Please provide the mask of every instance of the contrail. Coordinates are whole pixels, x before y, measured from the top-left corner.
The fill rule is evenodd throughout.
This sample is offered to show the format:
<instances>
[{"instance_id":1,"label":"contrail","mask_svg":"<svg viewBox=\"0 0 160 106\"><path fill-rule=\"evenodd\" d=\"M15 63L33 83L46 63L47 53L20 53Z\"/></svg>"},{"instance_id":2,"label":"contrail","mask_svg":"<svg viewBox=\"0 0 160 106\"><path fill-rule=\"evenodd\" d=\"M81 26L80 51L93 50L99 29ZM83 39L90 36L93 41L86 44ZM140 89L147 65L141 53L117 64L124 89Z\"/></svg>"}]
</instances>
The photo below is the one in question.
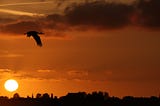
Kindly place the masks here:
<instances>
[{"instance_id":1,"label":"contrail","mask_svg":"<svg viewBox=\"0 0 160 106\"><path fill-rule=\"evenodd\" d=\"M6 9L0 9L0 12L11 14L15 15L19 15L32 16L30 17L37 16L45 16L45 14L32 13L30 12L19 11Z\"/></svg>"},{"instance_id":2,"label":"contrail","mask_svg":"<svg viewBox=\"0 0 160 106\"><path fill-rule=\"evenodd\" d=\"M53 3L53 1L48 1L44 2L34 2L22 3L16 3L4 4L0 4L0 7L11 6L26 5L30 5L39 4L46 4Z\"/></svg>"},{"instance_id":3,"label":"contrail","mask_svg":"<svg viewBox=\"0 0 160 106\"><path fill-rule=\"evenodd\" d=\"M0 12L11 14L15 15L19 15L32 16L30 17L37 16L45 16L45 14L41 14L28 12L14 10L6 9L0 9ZM4 4L0 4L0 7L13 6L26 5L34 5L38 4L36 5L41 4L46 4L53 3L53 1L48 1L44 2L35 2L21 3L16 3Z\"/></svg>"}]
</instances>

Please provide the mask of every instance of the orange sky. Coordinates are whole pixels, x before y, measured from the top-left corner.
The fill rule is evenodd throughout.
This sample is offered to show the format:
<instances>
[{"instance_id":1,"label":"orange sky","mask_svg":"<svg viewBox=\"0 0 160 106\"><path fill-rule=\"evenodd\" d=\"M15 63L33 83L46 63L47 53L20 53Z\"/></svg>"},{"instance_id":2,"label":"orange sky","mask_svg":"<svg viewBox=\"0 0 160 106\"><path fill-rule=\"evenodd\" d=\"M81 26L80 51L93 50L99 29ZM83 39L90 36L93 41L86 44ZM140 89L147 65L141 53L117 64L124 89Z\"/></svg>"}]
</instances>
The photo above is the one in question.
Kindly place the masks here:
<instances>
[{"instance_id":1,"label":"orange sky","mask_svg":"<svg viewBox=\"0 0 160 106\"><path fill-rule=\"evenodd\" d=\"M160 89L159 81L160 81L159 75L160 63L160 52L159 48L160 44L160 30L159 32L160 25L158 11L160 2L157 0L151 0L149 1L141 0L136 4L129 4L123 1L123 4L115 4L114 1L112 5L107 2L101 1L80 2L77 0L77 4L71 5L72 1L69 2L65 0L58 1L44 0L32 0L29 2L26 0L14 0L12 1L6 0L4 1L0 1L0 12L1 16L0 21L0 76L0 95L12 96L14 92L10 93L5 90L3 85L6 79L13 78L19 82L19 88L17 91L21 96L25 96L40 93L53 93L54 95L61 96L69 92L73 92L84 91L88 92L97 91L108 91L111 95L120 97L125 95L142 96L149 96L153 95L158 96ZM43 31L45 34L41 36L43 47L36 46L35 41L31 38L27 38L23 33L29 30L34 30Z\"/></svg>"}]
</instances>

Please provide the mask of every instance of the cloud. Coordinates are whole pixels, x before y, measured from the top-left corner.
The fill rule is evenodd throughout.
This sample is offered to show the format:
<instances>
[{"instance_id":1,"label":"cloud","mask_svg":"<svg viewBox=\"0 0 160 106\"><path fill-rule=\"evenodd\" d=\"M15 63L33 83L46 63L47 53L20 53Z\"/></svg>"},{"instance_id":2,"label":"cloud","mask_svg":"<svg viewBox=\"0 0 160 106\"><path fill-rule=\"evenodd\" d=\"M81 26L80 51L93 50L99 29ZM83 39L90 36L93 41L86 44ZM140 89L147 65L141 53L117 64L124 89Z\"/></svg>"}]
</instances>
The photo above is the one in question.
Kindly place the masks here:
<instances>
[{"instance_id":1,"label":"cloud","mask_svg":"<svg viewBox=\"0 0 160 106\"><path fill-rule=\"evenodd\" d=\"M40 69L38 70L32 70L32 72L28 73L28 70L24 70L18 71L16 72L18 73L17 76L14 76L21 79L38 79L42 80L51 79L58 79L60 78L56 76L60 73L56 73L58 72L54 70L44 69Z\"/></svg>"},{"instance_id":2,"label":"cloud","mask_svg":"<svg viewBox=\"0 0 160 106\"><path fill-rule=\"evenodd\" d=\"M160 7L160 0L139 0L137 3L137 11L136 11L138 16L137 23L144 27L153 28L160 28L160 17L159 13Z\"/></svg>"},{"instance_id":3,"label":"cloud","mask_svg":"<svg viewBox=\"0 0 160 106\"><path fill-rule=\"evenodd\" d=\"M92 29L102 29L104 30L117 29L129 26L136 26L144 28L160 28L160 16L158 12L159 12L160 6L160 1L158 0L138 0L138 1L128 4L117 2L96 1L90 2L85 2L69 5L69 6L65 8L63 16L62 14L54 14L48 15L42 23L43 23L44 27L49 29L61 31L76 30L83 29L87 30Z\"/></svg>"},{"instance_id":4,"label":"cloud","mask_svg":"<svg viewBox=\"0 0 160 106\"><path fill-rule=\"evenodd\" d=\"M71 25L80 25L96 27L101 27L107 29L117 28L125 26L129 24L130 24L130 18L133 12L133 6L128 5L119 3L109 3L102 1L95 1L97 2L92 2L79 4L67 7L65 10L65 15L67 22Z\"/></svg>"},{"instance_id":5,"label":"cloud","mask_svg":"<svg viewBox=\"0 0 160 106\"><path fill-rule=\"evenodd\" d=\"M17 72L11 69L7 69L3 68L5 69L1 68L0 71L0 79L5 79L3 78L7 79L5 78L9 79L7 78L12 78L18 75L18 73L15 73Z\"/></svg>"},{"instance_id":6,"label":"cloud","mask_svg":"<svg viewBox=\"0 0 160 106\"><path fill-rule=\"evenodd\" d=\"M139 0L135 2L130 4L119 3L113 2L100 1L86 2L81 3L77 4L73 4L66 7L64 11L64 15L56 14L48 15L45 19L52 23L48 25L47 26L54 29L63 29L61 30L67 29L67 30L71 29L75 27L81 27L90 29L91 28L101 28L105 30L112 29L117 29L122 28L128 26L132 26L134 25L147 28L159 28L160 26L160 17L159 13L160 7L160 1L158 0Z\"/></svg>"},{"instance_id":7,"label":"cloud","mask_svg":"<svg viewBox=\"0 0 160 106\"><path fill-rule=\"evenodd\" d=\"M13 6L18 6L29 5L33 5L38 4L36 5L42 4L46 4L53 3L53 1L41 1L39 2L32 2L18 3L14 3L4 4L0 4L0 7Z\"/></svg>"},{"instance_id":8,"label":"cloud","mask_svg":"<svg viewBox=\"0 0 160 106\"><path fill-rule=\"evenodd\" d=\"M57 3L57 7L59 7L65 2L67 1L65 0L58 0L56 1Z\"/></svg>"},{"instance_id":9,"label":"cloud","mask_svg":"<svg viewBox=\"0 0 160 106\"><path fill-rule=\"evenodd\" d=\"M24 55L18 54L3 54L5 55L0 55L0 57L4 57L11 58L22 57Z\"/></svg>"},{"instance_id":10,"label":"cloud","mask_svg":"<svg viewBox=\"0 0 160 106\"><path fill-rule=\"evenodd\" d=\"M15 21L15 19L7 18L0 18L0 23L3 24L9 23Z\"/></svg>"},{"instance_id":11,"label":"cloud","mask_svg":"<svg viewBox=\"0 0 160 106\"><path fill-rule=\"evenodd\" d=\"M14 53L10 53L7 51L0 51L0 58L4 58L2 57L8 58L12 58L23 57L23 55L21 54Z\"/></svg>"},{"instance_id":12,"label":"cloud","mask_svg":"<svg viewBox=\"0 0 160 106\"><path fill-rule=\"evenodd\" d=\"M7 69L0 69L0 71L1 75L3 73L8 73L12 71L13 70Z\"/></svg>"},{"instance_id":13,"label":"cloud","mask_svg":"<svg viewBox=\"0 0 160 106\"><path fill-rule=\"evenodd\" d=\"M65 8L64 13L63 15L57 14L52 14L47 16L44 25L48 28L55 30L55 29L58 30L62 31L75 29L88 28L86 29L95 28L110 29L114 29L124 27L130 24L130 18L132 15L134 8L133 10L133 6L120 3L110 3L103 1L96 1L92 2L86 2L78 4L71 5ZM49 23L51 24L48 24Z\"/></svg>"},{"instance_id":14,"label":"cloud","mask_svg":"<svg viewBox=\"0 0 160 106\"><path fill-rule=\"evenodd\" d=\"M37 72L42 73L47 73L52 72L50 71L52 70L37 70ZM53 72L53 69L52 71Z\"/></svg>"},{"instance_id":15,"label":"cloud","mask_svg":"<svg viewBox=\"0 0 160 106\"><path fill-rule=\"evenodd\" d=\"M14 77L21 79L31 79L46 80L88 80L88 78L87 77L89 73L87 71L83 70L66 70L68 69L64 70L53 70L45 69L42 69L38 70L33 70L32 72L28 73L28 70L26 70L16 71L16 74L14 74ZM1 73L1 69L0 71Z\"/></svg>"},{"instance_id":16,"label":"cloud","mask_svg":"<svg viewBox=\"0 0 160 106\"><path fill-rule=\"evenodd\" d=\"M16 19L19 20L15 23L12 23L1 26L1 32L6 33L6 32L11 33L17 34L26 32L26 30L36 30L40 31L42 30L49 33L52 32L51 36L55 36L64 37L59 33L64 33L64 32L76 30L78 31L94 29L110 30L123 28L129 26L137 26L143 28L155 29L159 29L160 27L160 16L158 12L159 12L160 8L160 1L158 0L139 0L133 3L126 4L118 2L111 2L101 1L95 0L97 1L87 2L83 2L71 4L66 7L63 14L56 14L54 13L42 18L33 18L35 19L29 21L25 21L20 19ZM61 5L61 3L65 0L61 0L59 5Z\"/></svg>"},{"instance_id":17,"label":"cloud","mask_svg":"<svg viewBox=\"0 0 160 106\"><path fill-rule=\"evenodd\" d=\"M88 72L87 72L83 70L84 71L80 70L82 71L75 70L71 70L67 72L68 75L72 77L81 77L88 76Z\"/></svg>"},{"instance_id":18,"label":"cloud","mask_svg":"<svg viewBox=\"0 0 160 106\"><path fill-rule=\"evenodd\" d=\"M44 16L46 15L42 14L34 13L22 11L13 10L5 9L0 9L0 12L5 13L16 15L27 16L33 17L36 16L34 17L41 16L39 17Z\"/></svg>"},{"instance_id":19,"label":"cloud","mask_svg":"<svg viewBox=\"0 0 160 106\"><path fill-rule=\"evenodd\" d=\"M4 33L20 34L22 34L27 31L30 30L36 30L41 31L41 28L37 22L31 21L21 21L13 23L12 23L1 26L1 32Z\"/></svg>"}]
</instances>

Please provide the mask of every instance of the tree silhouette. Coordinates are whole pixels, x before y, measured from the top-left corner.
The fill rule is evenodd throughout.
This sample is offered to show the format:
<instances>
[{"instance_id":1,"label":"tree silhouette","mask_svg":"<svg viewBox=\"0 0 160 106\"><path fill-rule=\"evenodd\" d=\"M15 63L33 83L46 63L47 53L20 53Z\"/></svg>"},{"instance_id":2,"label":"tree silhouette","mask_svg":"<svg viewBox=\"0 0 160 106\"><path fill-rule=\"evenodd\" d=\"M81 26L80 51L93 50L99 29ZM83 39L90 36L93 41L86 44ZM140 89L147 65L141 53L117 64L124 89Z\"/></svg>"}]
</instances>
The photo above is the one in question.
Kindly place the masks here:
<instances>
[{"instance_id":1,"label":"tree silhouette","mask_svg":"<svg viewBox=\"0 0 160 106\"><path fill-rule=\"evenodd\" d=\"M43 96L39 93L37 93L36 98L41 98Z\"/></svg>"},{"instance_id":2,"label":"tree silhouette","mask_svg":"<svg viewBox=\"0 0 160 106\"><path fill-rule=\"evenodd\" d=\"M16 92L13 96L13 99L19 99L20 97L21 96L17 93Z\"/></svg>"},{"instance_id":3,"label":"tree silhouette","mask_svg":"<svg viewBox=\"0 0 160 106\"><path fill-rule=\"evenodd\" d=\"M46 94L43 94L42 98L45 99L49 99L50 97L48 93L44 93Z\"/></svg>"},{"instance_id":4,"label":"tree silhouette","mask_svg":"<svg viewBox=\"0 0 160 106\"><path fill-rule=\"evenodd\" d=\"M158 97L153 96L146 98L148 97L140 97L126 96L121 99L117 97L110 97L108 93L99 91L100 92L85 93L87 92L69 93L67 95L59 97L59 98L55 96L54 98L52 93L51 96L47 93L42 94L38 93L37 92L36 98L30 97L24 98L20 97L18 93L14 93L13 98L9 98L5 96L0 96L0 106L160 106L160 98Z\"/></svg>"}]
</instances>

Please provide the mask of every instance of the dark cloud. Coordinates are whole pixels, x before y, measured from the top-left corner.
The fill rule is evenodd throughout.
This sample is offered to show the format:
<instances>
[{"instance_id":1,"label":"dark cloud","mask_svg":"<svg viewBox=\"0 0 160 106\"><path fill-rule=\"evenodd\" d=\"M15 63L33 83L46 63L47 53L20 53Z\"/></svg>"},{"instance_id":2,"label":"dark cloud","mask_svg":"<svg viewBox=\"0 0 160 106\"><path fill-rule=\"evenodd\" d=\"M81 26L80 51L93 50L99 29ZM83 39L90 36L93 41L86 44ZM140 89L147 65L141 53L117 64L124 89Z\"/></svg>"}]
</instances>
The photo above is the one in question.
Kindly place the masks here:
<instances>
[{"instance_id":1,"label":"dark cloud","mask_svg":"<svg viewBox=\"0 0 160 106\"><path fill-rule=\"evenodd\" d=\"M117 28L125 26L129 24L130 24L130 18L132 14L133 10L133 7L125 4L117 3L109 3L102 1L95 1L97 2L92 2L79 4L68 7L65 10L65 16L68 23L72 25L82 25L97 26L104 27L108 29L113 28Z\"/></svg>"},{"instance_id":2,"label":"dark cloud","mask_svg":"<svg viewBox=\"0 0 160 106\"><path fill-rule=\"evenodd\" d=\"M10 23L11 22L16 21L14 19L8 18L0 18L0 24Z\"/></svg>"},{"instance_id":3,"label":"dark cloud","mask_svg":"<svg viewBox=\"0 0 160 106\"><path fill-rule=\"evenodd\" d=\"M21 34L29 30L39 30L37 31L41 30L41 28L38 23L31 21L21 21L19 22L7 24L1 27L1 32L4 33L10 33L17 34Z\"/></svg>"},{"instance_id":4,"label":"dark cloud","mask_svg":"<svg viewBox=\"0 0 160 106\"><path fill-rule=\"evenodd\" d=\"M49 30L53 32L59 33L72 30L83 29L87 30L93 28L106 30L123 28L124 27L134 25L146 28L152 28L159 29L160 27L160 15L158 10L160 10L160 0L139 0L131 4L126 4L118 2L107 2L103 0L97 1L99 0L95 1L89 2L84 2L71 4L65 8L64 13L62 14L51 14L44 18L33 20L35 21L17 21L19 22L4 25L3 28L1 25L1 32L5 32L18 34L19 33L23 33L27 30ZM66 0L61 0L60 4L61 3L65 1ZM0 21L4 21L1 18ZM62 34L57 34L60 35Z\"/></svg>"},{"instance_id":5,"label":"dark cloud","mask_svg":"<svg viewBox=\"0 0 160 106\"><path fill-rule=\"evenodd\" d=\"M52 29L62 31L70 29L66 27L69 25L67 25L65 17L61 15L57 14L52 14L54 15L48 15L43 22L44 27L43 25L43 27L48 29Z\"/></svg>"},{"instance_id":6,"label":"dark cloud","mask_svg":"<svg viewBox=\"0 0 160 106\"><path fill-rule=\"evenodd\" d=\"M160 28L160 16L159 12L160 8L160 0L139 0L137 3L137 10L138 14L137 12L138 18L137 23L143 26L143 27L156 28Z\"/></svg>"},{"instance_id":7,"label":"dark cloud","mask_svg":"<svg viewBox=\"0 0 160 106\"><path fill-rule=\"evenodd\" d=\"M158 13L160 9L160 1L158 0L139 0L130 4L119 3L113 2L108 2L101 0L102 1L85 2L77 4L73 4L65 8L64 13L64 15L54 14L50 15L45 19L51 23L47 25L47 26L52 29L52 28L58 30L65 30L71 29L75 27L81 27L90 29L91 28L101 28L105 30L122 28L131 25L129 26L134 25L143 27L148 28L159 28L160 26L160 14Z\"/></svg>"},{"instance_id":8,"label":"dark cloud","mask_svg":"<svg viewBox=\"0 0 160 106\"><path fill-rule=\"evenodd\" d=\"M67 29L68 30L73 28L74 27L99 28L109 29L113 29L122 27L126 26L130 24L130 17L132 16L133 12L133 6L120 3L110 3L103 1L95 1L93 2L88 2L77 4L73 4L65 8L64 13L63 15L56 14L48 15L46 18L47 22L45 23L49 22L51 24L45 24L47 28L51 28L61 30L65 31L63 30Z\"/></svg>"}]
</instances>

